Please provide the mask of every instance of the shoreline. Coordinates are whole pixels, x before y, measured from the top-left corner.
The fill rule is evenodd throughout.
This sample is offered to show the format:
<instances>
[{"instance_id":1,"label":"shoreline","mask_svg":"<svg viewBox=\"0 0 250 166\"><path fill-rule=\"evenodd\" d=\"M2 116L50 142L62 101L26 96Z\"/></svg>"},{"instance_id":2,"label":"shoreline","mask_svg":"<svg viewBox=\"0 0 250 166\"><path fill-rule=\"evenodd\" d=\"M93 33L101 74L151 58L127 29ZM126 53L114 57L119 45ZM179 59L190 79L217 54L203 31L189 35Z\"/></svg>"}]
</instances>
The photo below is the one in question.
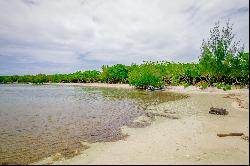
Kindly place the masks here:
<instances>
[{"instance_id":1,"label":"shoreline","mask_svg":"<svg viewBox=\"0 0 250 166\"><path fill-rule=\"evenodd\" d=\"M223 89L219 89L215 87L209 87L205 89L203 89L199 87L191 85L185 88L185 87L180 85L176 86L170 86L172 85L168 86L164 86L166 87L162 90L159 91L164 92L171 92L185 94L201 94L205 93L210 94L238 94L245 93L243 94L249 93L249 88L237 88L233 87L231 88L233 89L224 91ZM102 83L45 83L43 84L37 84L40 85L48 85L63 86L67 86L86 87L94 87L109 88L113 88L132 89L137 89L133 86L128 85L130 84L122 84L116 83L118 84ZM6 84L7 85L16 85L15 83L11 83L11 84ZM37 85L35 84L22 84L25 85Z\"/></svg>"},{"instance_id":2,"label":"shoreline","mask_svg":"<svg viewBox=\"0 0 250 166\"><path fill-rule=\"evenodd\" d=\"M81 152L81 154L73 158L65 160L51 161L51 157L34 164L86 164L90 165L95 164L249 164L249 142L239 137L217 137L217 133L242 132L249 137L249 89L236 89L225 91L220 89L210 88L203 90L192 87L184 88L180 87L169 87L164 91L189 94L188 98L170 102L162 103L146 111L160 114L164 111L168 110L181 118L176 119L172 119L157 117L154 121L150 121L151 125L144 128L129 128L125 126L121 130L130 136L126 139L115 142L109 142L90 144L83 142L84 146L89 144L90 148ZM229 115L225 116L221 116L208 114L210 106L227 108ZM120 88L118 84L114 84L115 86L105 85L105 87L112 87ZM94 86L103 87L103 84L96 84ZM138 121L147 121L148 119L142 118ZM128 88L126 84L121 86ZM88 84L88 86L93 86L93 84ZM79 86L87 86L82 84Z\"/></svg>"},{"instance_id":3,"label":"shoreline","mask_svg":"<svg viewBox=\"0 0 250 166\"><path fill-rule=\"evenodd\" d=\"M42 85L50 85L65 86L75 86L90 87L97 87L112 88L118 88L133 89L133 87L128 84L116 84L100 83L45 83Z\"/></svg>"},{"instance_id":4,"label":"shoreline","mask_svg":"<svg viewBox=\"0 0 250 166\"><path fill-rule=\"evenodd\" d=\"M238 94L245 93L243 94L249 93L249 90L250 89L246 88L237 89L233 87L232 90L230 90L224 91L223 89L219 89L215 87L209 87L205 89L201 89L200 87L192 86L191 84L191 86L184 88L184 86L167 86L161 91L164 92L170 92L186 94L201 94L205 93L210 94ZM69 86L88 87L94 87L113 88L118 88L131 89L135 89L134 87L129 85L130 84L118 84L100 83L45 83L42 85L50 85L65 86Z\"/></svg>"}]
</instances>

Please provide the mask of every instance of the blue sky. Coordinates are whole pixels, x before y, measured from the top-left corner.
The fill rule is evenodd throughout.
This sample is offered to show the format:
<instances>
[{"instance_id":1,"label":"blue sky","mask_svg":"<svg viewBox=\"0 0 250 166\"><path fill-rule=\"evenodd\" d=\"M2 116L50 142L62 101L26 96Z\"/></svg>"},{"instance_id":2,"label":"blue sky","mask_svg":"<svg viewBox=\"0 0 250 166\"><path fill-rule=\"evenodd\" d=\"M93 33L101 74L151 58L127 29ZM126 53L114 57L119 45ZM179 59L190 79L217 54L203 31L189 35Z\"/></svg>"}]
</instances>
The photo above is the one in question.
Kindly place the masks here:
<instances>
[{"instance_id":1,"label":"blue sky","mask_svg":"<svg viewBox=\"0 0 250 166\"><path fill-rule=\"evenodd\" d=\"M236 39L241 41L245 46L245 51L249 50L249 0L129 0L35 0L0 0L0 75L28 74L47 73L45 74L74 72L78 70L101 69L102 64L109 65L120 63L129 65L133 62L140 63L144 60L165 60L179 62L197 62L200 51L202 40L208 38L210 29L218 19L223 25L229 18L233 24L233 29L236 34Z\"/></svg>"}]
</instances>

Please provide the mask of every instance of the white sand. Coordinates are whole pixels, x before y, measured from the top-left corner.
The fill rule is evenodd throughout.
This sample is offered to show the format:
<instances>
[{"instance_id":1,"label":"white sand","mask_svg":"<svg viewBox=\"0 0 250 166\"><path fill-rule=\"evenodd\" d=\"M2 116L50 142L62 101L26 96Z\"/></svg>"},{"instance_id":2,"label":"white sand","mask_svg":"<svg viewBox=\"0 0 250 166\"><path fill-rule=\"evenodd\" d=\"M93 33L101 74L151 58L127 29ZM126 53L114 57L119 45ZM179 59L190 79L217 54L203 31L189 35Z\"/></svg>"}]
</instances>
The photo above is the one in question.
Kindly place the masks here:
<instances>
[{"instance_id":1,"label":"white sand","mask_svg":"<svg viewBox=\"0 0 250 166\"><path fill-rule=\"evenodd\" d=\"M159 118L146 128L133 129L124 127L123 131L131 136L124 140L108 143L102 143L90 144L91 148L82 152L82 154L71 159L57 161L52 163L49 158L36 164L113 164L249 164L249 142L239 137L218 137L216 133L242 132L249 137L249 116L248 105L249 93L248 89L227 91L217 91L209 92L209 90L205 91L173 88L170 91L190 94L190 98L171 102L163 103L155 107L152 111L161 112L164 110L169 110L176 113L181 119L169 119ZM210 106L226 108L230 115L225 116L213 115L208 113ZM235 97L246 103L243 108Z\"/></svg>"}]
</instances>

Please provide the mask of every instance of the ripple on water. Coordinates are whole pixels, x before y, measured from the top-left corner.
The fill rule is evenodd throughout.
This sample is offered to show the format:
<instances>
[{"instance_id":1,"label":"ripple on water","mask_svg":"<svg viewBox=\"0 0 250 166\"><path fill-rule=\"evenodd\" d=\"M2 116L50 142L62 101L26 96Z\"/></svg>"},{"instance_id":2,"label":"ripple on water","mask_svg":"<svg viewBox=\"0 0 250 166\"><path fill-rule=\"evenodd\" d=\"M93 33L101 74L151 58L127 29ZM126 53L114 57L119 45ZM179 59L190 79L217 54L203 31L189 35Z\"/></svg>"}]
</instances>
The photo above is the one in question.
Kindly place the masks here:
<instances>
[{"instance_id":1,"label":"ripple on water","mask_svg":"<svg viewBox=\"0 0 250 166\"><path fill-rule=\"evenodd\" d=\"M0 133L0 164L27 164L32 163L47 157L54 156L55 159L73 157L89 147L80 142L86 141L90 143L98 142L116 141L128 137L121 132L121 127L125 125L132 127L141 127L133 123L134 119L144 114L144 110L147 106L163 102L176 100L184 97L173 93L149 92L135 90L83 87L40 86L24 85L0 85L0 124L1 128Z\"/></svg>"}]
</instances>

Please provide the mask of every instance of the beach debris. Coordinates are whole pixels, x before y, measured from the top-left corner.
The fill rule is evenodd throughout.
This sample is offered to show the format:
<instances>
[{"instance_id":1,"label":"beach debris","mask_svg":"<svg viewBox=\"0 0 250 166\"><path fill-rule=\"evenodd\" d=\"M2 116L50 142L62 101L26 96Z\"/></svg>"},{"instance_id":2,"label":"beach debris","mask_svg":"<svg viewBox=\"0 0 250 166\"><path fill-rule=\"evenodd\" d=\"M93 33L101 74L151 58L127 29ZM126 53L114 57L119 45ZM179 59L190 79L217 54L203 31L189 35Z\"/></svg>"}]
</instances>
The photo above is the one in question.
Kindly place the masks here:
<instances>
[{"instance_id":1,"label":"beach debris","mask_svg":"<svg viewBox=\"0 0 250 166\"><path fill-rule=\"evenodd\" d=\"M231 136L243 136L245 134L243 133L234 133L222 134L221 133L217 134L218 137L222 137Z\"/></svg>"},{"instance_id":2,"label":"beach debris","mask_svg":"<svg viewBox=\"0 0 250 166\"><path fill-rule=\"evenodd\" d=\"M157 87L150 86L146 87L146 90L149 91L162 90L163 90L163 87Z\"/></svg>"},{"instance_id":3,"label":"beach debris","mask_svg":"<svg viewBox=\"0 0 250 166\"><path fill-rule=\"evenodd\" d=\"M221 108L217 108L211 107L209 112L210 114L223 115L228 115L228 111L226 111L226 109Z\"/></svg>"},{"instance_id":4,"label":"beach debris","mask_svg":"<svg viewBox=\"0 0 250 166\"><path fill-rule=\"evenodd\" d=\"M249 142L249 136L244 135L243 134L241 138L246 141Z\"/></svg>"}]
</instances>

